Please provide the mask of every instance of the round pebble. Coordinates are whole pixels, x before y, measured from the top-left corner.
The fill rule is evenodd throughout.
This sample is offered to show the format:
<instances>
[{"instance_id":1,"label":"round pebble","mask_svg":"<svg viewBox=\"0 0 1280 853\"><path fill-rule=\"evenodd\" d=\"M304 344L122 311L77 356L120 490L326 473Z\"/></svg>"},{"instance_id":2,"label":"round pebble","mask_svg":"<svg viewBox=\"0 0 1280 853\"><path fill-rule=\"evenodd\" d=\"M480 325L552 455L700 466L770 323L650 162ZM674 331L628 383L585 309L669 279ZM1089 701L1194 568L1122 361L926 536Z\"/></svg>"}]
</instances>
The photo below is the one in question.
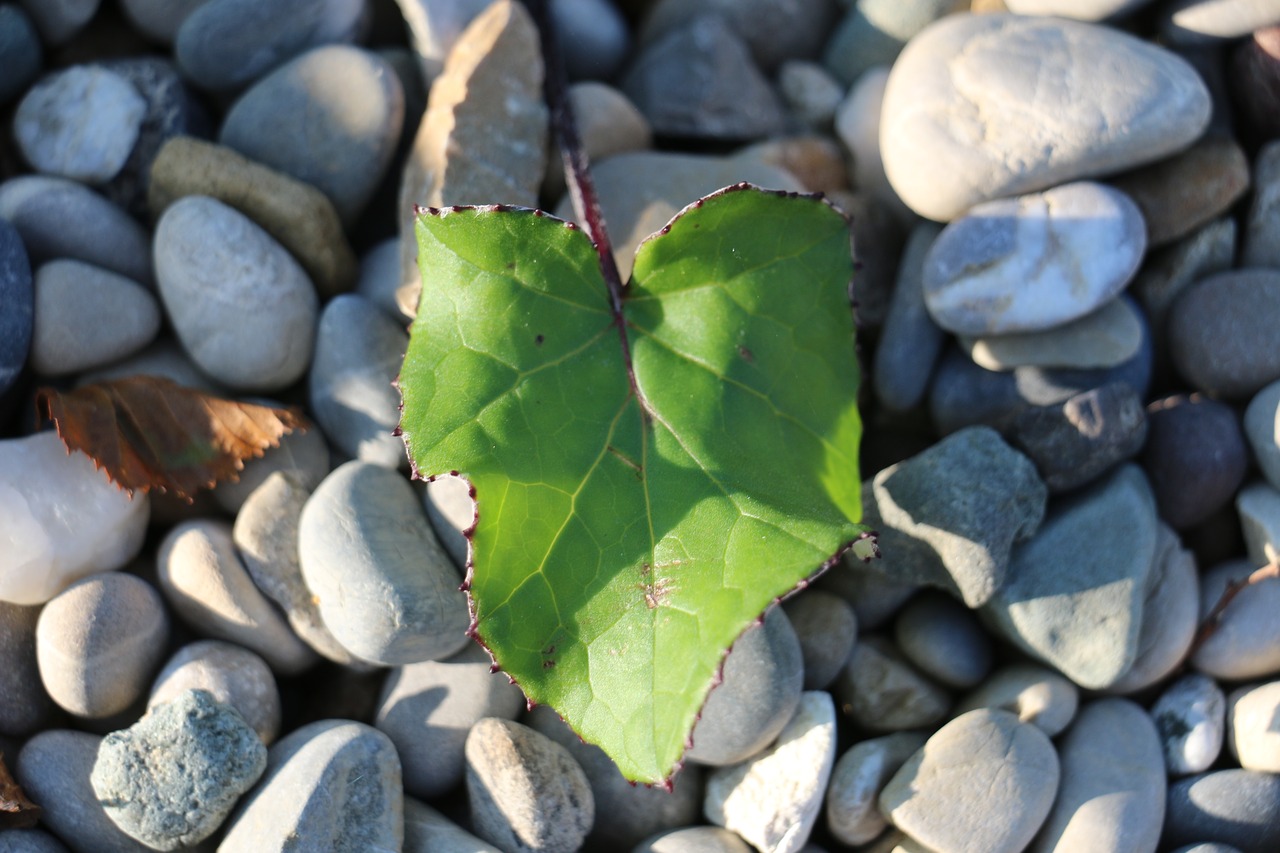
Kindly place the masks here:
<instances>
[{"instance_id":1,"label":"round pebble","mask_svg":"<svg viewBox=\"0 0 1280 853\"><path fill-rule=\"evenodd\" d=\"M0 396L4 395L17 380L28 359L34 324L34 291L32 271L22 239L17 230L0 217L0 308ZM1 14L8 7L0 7Z\"/></svg>"},{"instance_id":2,"label":"round pebble","mask_svg":"<svg viewBox=\"0 0 1280 853\"><path fill-rule=\"evenodd\" d=\"M1226 722L1227 744L1232 755L1244 769L1276 773L1280 773L1280 732L1276 731L1275 720L1280 717L1280 682L1273 681L1261 685L1239 688L1226 697Z\"/></svg>"},{"instance_id":3,"label":"round pebble","mask_svg":"<svg viewBox=\"0 0 1280 853\"><path fill-rule=\"evenodd\" d=\"M1230 407L1218 401L1197 394L1176 396L1154 401L1147 406L1148 436L1142 459L1156 497L1161 516L1175 528L1184 529L1203 521L1230 501L1242 484L1249 465L1249 455L1238 414Z\"/></svg>"},{"instance_id":4,"label":"round pebble","mask_svg":"<svg viewBox=\"0 0 1280 853\"><path fill-rule=\"evenodd\" d=\"M1270 577L1243 587L1222 612L1213 631L1197 649L1191 659L1192 666L1207 675L1228 680L1240 680L1266 677L1280 672L1280 622L1274 618L1280 610L1280 578ZM1200 584L1200 609L1199 618L1203 620L1218 603L1229 583L1243 582L1257 569L1257 565L1246 559L1236 559L1216 566L1202 573Z\"/></svg>"},{"instance_id":5,"label":"round pebble","mask_svg":"<svg viewBox=\"0 0 1280 853\"><path fill-rule=\"evenodd\" d=\"M187 690L197 689L205 691L215 700L234 709L255 732L263 743L269 745L279 735L281 723L281 701L274 677L266 662L258 655L240 646L216 640L202 640L183 646L168 660L155 678L148 701L149 710L176 699Z\"/></svg>"},{"instance_id":6,"label":"round pebble","mask_svg":"<svg viewBox=\"0 0 1280 853\"><path fill-rule=\"evenodd\" d=\"M629 55L631 39L626 21L617 6L606 0L558 0L550 5L551 22L556 31L558 43L563 46L565 70L571 80L607 80L615 75Z\"/></svg>"},{"instance_id":7,"label":"round pebble","mask_svg":"<svg viewBox=\"0 0 1280 853\"><path fill-rule=\"evenodd\" d=\"M981 685L961 699L953 710L953 715L957 716L977 708L987 707L1003 709L1013 713L1024 722L1034 724L1051 737L1058 735L1075 719L1079 700L1079 690L1073 683L1052 670L1033 664L1013 664L997 670Z\"/></svg>"},{"instance_id":8,"label":"round pebble","mask_svg":"<svg viewBox=\"0 0 1280 853\"><path fill-rule=\"evenodd\" d=\"M1172 361L1179 374L1199 390L1232 399L1247 398L1280 377L1280 352L1268 345L1280 320L1280 270L1250 269L1220 273L1207 278L1182 293L1173 304L1167 321Z\"/></svg>"},{"instance_id":9,"label":"round pebble","mask_svg":"<svg viewBox=\"0 0 1280 853\"><path fill-rule=\"evenodd\" d=\"M857 725L871 732L888 732L927 727L942 721L950 705L950 698L942 688L912 668L889 641L881 637L864 635L858 639L848 663L833 685L833 692L839 701L842 709Z\"/></svg>"},{"instance_id":10,"label":"round pebble","mask_svg":"<svg viewBox=\"0 0 1280 853\"><path fill-rule=\"evenodd\" d=\"M833 681L848 659L857 636L857 619L852 606L836 595L815 589L808 589L784 602L783 609L796 632L800 644L803 662L805 690L824 689Z\"/></svg>"},{"instance_id":11,"label":"round pebble","mask_svg":"<svg viewBox=\"0 0 1280 853\"><path fill-rule=\"evenodd\" d=\"M650 837L633 849L630 853L751 853L752 848L735 833L718 827L698 826L673 830Z\"/></svg>"},{"instance_id":12,"label":"round pebble","mask_svg":"<svg viewBox=\"0 0 1280 853\"><path fill-rule=\"evenodd\" d=\"M991 642L970 610L951 597L928 592L916 597L898 614L894 627L894 638L903 655L922 672L949 687L965 689L976 686L989 674L992 663Z\"/></svg>"},{"instance_id":13,"label":"round pebble","mask_svg":"<svg viewBox=\"0 0 1280 853\"><path fill-rule=\"evenodd\" d=\"M1177 680L1161 694L1152 707L1151 713L1161 739L1166 768L1172 777L1204 772L1216 761L1224 743L1226 699L1221 689L1212 679L1200 674L1189 674Z\"/></svg>"}]
</instances>

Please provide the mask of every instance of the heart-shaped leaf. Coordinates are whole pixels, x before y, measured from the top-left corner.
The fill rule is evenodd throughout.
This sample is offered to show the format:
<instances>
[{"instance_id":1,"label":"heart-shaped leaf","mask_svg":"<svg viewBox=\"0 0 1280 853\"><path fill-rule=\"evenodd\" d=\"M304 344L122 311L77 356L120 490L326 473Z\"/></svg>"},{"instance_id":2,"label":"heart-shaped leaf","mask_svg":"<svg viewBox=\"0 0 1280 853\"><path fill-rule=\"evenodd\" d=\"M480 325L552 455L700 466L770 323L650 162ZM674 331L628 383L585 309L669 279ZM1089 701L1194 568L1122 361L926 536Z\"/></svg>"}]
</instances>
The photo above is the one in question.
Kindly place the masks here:
<instances>
[{"instance_id":1,"label":"heart-shaped leaf","mask_svg":"<svg viewBox=\"0 0 1280 853\"><path fill-rule=\"evenodd\" d=\"M740 184L694 203L640 247L617 315L591 243L575 226L531 210L496 207L453 208L420 214L416 230L424 287L400 381L404 404L401 428L419 476L460 475L474 487L477 515L470 537L468 581L477 636L532 701L552 705L584 739L602 746L629 779L665 781L675 768L728 648L765 608L829 564L861 533L856 360L848 288L853 265L847 221L818 197L766 192Z\"/></svg>"}]
</instances>

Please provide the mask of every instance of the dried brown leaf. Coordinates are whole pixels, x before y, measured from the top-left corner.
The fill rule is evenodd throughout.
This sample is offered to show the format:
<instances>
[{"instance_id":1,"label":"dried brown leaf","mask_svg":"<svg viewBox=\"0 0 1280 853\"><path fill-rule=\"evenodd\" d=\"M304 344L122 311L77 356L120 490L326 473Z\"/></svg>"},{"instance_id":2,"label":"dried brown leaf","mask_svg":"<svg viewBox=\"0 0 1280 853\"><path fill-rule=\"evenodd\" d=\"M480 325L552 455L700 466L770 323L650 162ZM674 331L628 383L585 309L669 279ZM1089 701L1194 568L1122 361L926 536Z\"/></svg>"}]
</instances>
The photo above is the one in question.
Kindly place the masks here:
<instances>
[{"instance_id":1,"label":"dried brown leaf","mask_svg":"<svg viewBox=\"0 0 1280 853\"><path fill-rule=\"evenodd\" d=\"M0 753L0 829L11 829L32 827L38 822L43 810L28 799L22 789L11 775L4 761L4 756Z\"/></svg>"}]
</instances>

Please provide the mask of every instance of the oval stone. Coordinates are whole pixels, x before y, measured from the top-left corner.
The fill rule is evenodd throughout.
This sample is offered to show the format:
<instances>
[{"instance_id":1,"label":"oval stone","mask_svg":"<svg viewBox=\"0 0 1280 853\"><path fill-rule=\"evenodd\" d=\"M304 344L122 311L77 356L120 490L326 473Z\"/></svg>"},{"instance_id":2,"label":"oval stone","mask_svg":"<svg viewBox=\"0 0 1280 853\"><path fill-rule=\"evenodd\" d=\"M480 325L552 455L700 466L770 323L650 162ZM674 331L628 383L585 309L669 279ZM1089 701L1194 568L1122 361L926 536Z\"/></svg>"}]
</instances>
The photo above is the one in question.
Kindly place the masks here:
<instances>
[{"instance_id":1,"label":"oval stone","mask_svg":"<svg viewBox=\"0 0 1280 853\"><path fill-rule=\"evenodd\" d=\"M1156 701L1150 710L1162 742L1166 768L1171 776L1179 776L1206 771L1216 761L1223 745L1225 730L1225 698L1221 689L1214 680L1198 673L1192 673L1184 676L1172 684Z\"/></svg>"},{"instance_id":2,"label":"oval stone","mask_svg":"<svg viewBox=\"0 0 1280 853\"><path fill-rule=\"evenodd\" d=\"M983 707L1001 708L1016 714L1020 720L1037 726L1051 737L1059 734L1072 722L1078 709L1079 691L1074 684L1057 673L1035 664L1013 664L996 672L981 685L962 699L953 710L955 716Z\"/></svg>"},{"instance_id":3,"label":"oval stone","mask_svg":"<svg viewBox=\"0 0 1280 853\"><path fill-rule=\"evenodd\" d=\"M989 370L1011 370L1020 367L1068 368L1090 369L1114 367L1132 358L1141 347L1144 334L1143 322L1137 304L1122 295L1084 316L1060 326L1035 332L960 338L961 346L977 364Z\"/></svg>"},{"instance_id":4,"label":"oval stone","mask_svg":"<svg viewBox=\"0 0 1280 853\"><path fill-rule=\"evenodd\" d=\"M1240 769L1226 769L1184 779L1169 787L1163 842L1170 845L1181 844L1208 838L1231 845L1244 853L1264 853L1280 848L1280 775Z\"/></svg>"},{"instance_id":5,"label":"oval stone","mask_svg":"<svg viewBox=\"0 0 1280 853\"><path fill-rule=\"evenodd\" d=\"M1280 714L1280 680L1260 685L1240 688L1227 696L1227 743L1231 753L1244 769L1280 773L1280 736L1275 723Z\"/></svg>"},{"instance_id":6,"label":"oval stone","mask_svg":"<svg viewBox=\"0 0 1280 853\"><path fill-rule=\"evenodd\" d=\"M1193 668L1213 677L1230 680L1239 680L1264 677L1280 672L1280 621L1275 617L1280 611L1280 578L1270 577L1246 585L1236 594L1219 616L1215 629L1196 650L1191 659ZM1258 568L1251 560L1239 559L1226 562L1203 573L1200 583L1200 618L1204 619L1218 603L1228 585L1245 581Z\"/></svg>"},{"instance_id":7,"label":"oval stone","mask_svg":"<svg viewBox=\"0 0 1280 853\"><path fill-rule=\"evenodd\" d=\"M1280 269L1241 269L1213 275L1183 292L1173 304L1168 321L1168 335L1173 363L1181 376L1201 391L1234 399L1248 397L1280 377L1280 347L1274 346L1277 328L1280 323Z\"/></svg>"},{"instance_id":8,"label":"oval stone","mask_svg":"<svg viewBox=\"0 0 1280 853\"><path fill-rule=\"evenodd\" d=\"M1280 380L1265 387L1254 396L1247 407L1244 418L1244 431L1255 460L1267 480L1273 487L1280 489Z\"/></svg>"}]
</instances>

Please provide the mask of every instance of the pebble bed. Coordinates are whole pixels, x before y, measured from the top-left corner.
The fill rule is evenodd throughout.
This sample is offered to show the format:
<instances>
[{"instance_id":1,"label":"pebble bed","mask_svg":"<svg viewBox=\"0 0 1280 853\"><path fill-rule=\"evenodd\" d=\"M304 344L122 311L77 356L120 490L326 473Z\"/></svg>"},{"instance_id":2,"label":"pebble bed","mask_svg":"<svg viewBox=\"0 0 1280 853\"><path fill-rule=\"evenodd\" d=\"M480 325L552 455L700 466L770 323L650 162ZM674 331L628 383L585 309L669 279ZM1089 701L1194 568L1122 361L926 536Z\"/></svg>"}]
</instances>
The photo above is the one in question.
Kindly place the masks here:
<instances>
[{"instance_id":1,"label":"pebble bed","mask_svg":"<svg viewBox=\"0 0 1280 853\"><path fill-rule=\"evenodd\" d=\"M0 3L0 735L5 762L44 816L37 828L0 828L0 851L609 851L717 853L748 851L1262 853L1280 845L1280 577L1264 575L1238 592L1200 642L1196 630L1230 586L1277 559L1280 519L1280 3L1267 0L943 0L556 0L552 5L581 128L625 276L635 245L696 196L744 179L774 189L820 191L853 217L864 420L863 499L884 556L837 566L741 637L708 704L673 792L632 786L545 707L532 710L465 635L466 602L458 587L471 505L457 482L411 483L397 425L396 377L418 286L409 233L412 206L504 202L569 213L561 168L549 150L537 33L524 7L499 0L26 0ZM49 431L34 433L34 390L147 372L227 396L301 406L312 425L195 502L121 493Z\"/></svg>"}]
</instances>

